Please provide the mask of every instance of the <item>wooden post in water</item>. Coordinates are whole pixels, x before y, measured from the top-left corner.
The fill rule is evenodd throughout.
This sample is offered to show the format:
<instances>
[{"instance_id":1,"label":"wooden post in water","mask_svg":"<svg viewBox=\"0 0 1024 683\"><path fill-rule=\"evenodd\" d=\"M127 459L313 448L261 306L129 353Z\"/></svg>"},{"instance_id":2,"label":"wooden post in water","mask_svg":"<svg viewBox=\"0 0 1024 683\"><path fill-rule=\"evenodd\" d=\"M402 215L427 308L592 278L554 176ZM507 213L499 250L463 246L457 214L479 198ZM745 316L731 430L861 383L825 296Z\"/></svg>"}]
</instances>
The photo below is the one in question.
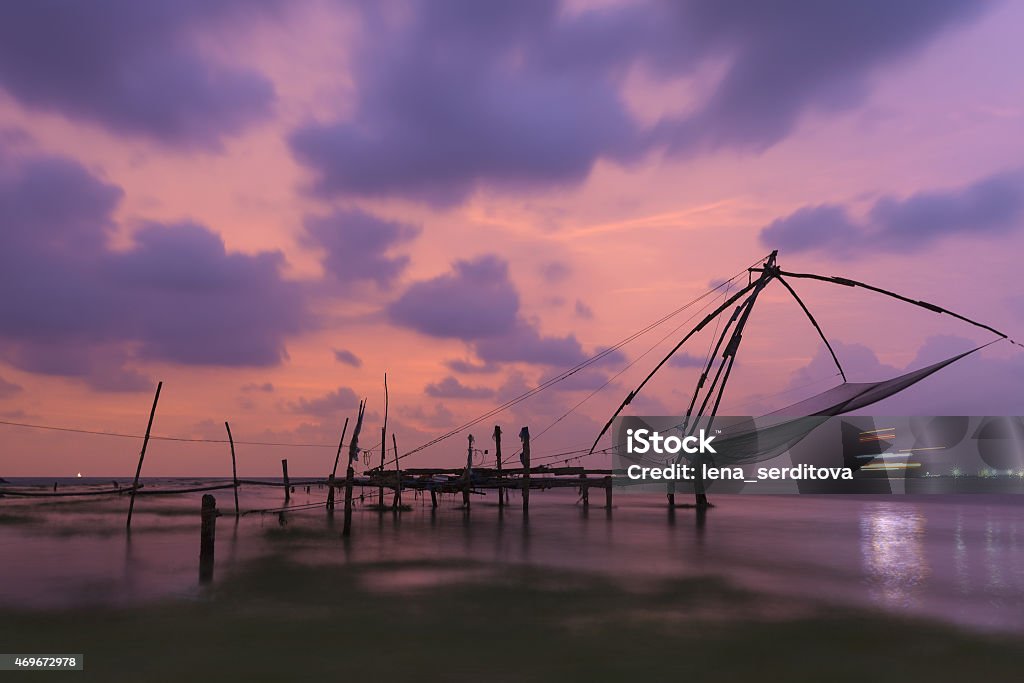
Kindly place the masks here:
<instances>
[{"instance_id":1,"label":"wooden post in water","mask_svg":"<svg viewBox=\"0 0 1024 683\"><path fill-rule=\"evenodd\" d=\"M387 379L386 372L384 376L385 406L384 420L381 432L381 448L380 471L381 476L383 476L385 462L386 448L386 433L388 417L388 405L389 401ZM378 510L384 510L384 486L378 487Z\"/></svg>"},{"instance_id":2,"label":"wooden post in water","mask_svg":"<svg viewBox=\"0 0 1024 683\"><path fill-rule=\"evenodd\" d=\"M342 536L347 538L351 532L352 498L353 489L354 471L352 464L358 457L358 440L362 425L365 408L365 399L360 402L357 415L357 420L354 430L353 436L350 442L346 480L344 522Z\"/></svg>"},{"instance_id":3,"label":"wooden post in water","mask_svg":"<svg viewBox=\"0 0 1024 683\"><path fill-rule=\"evenodd\" d=\"M612 477L608 475L605 479L605 487L606 501L605 508L610 512L612 508L612 498L613 492L612 485Z\"/></svg>"},{"instance_id":4,"label":"wooden post in water","mask_svg":"<svg viewBox=\"0 0 1024 683\"><path fill-rule=\"evenodd\" d=\"M581 476L581 486L582 500L583 510L586 511L589 509L589 487L587 483L587 476L584 472Z\"/></svg>"},{"instance_id":5,"label":"wooden post in water","mask_svg":"<svg viewBox=\"0 0 1024 683\"><path fill-rule=\"evenodd\" d=\"M521 456L524 472L522 480L523 494L523 506L524 518L528 516L529 506L530 466L530 435L528 427L524 426L520 431L519 436L522 442L522 452Z\"/></svg>"},{"instance_id":6,"label":"wooden post in water","mask_svg":"<svg viewBox=\"0 0 1024 683\"><path fill-rule=\"evenodd\" d=\"M501 509L504 505L505 493L503 485L502 472L501 432L500 426L495 424L493 438L495 442L496 456L496 464L498 483L498 505Z\"/></svg>"},{"instance_id":7,"label":"wooden post in water","mask_svg":"<svg viewBox=\"0 0 1024 683\"><path fill-rule=\"evenodd\" d=\"M288 464L287 459L282 459L281 463L282 465L283 478L285 494L285 501L287 504L290 500L290 481L288 473Z\"/></svg>"},{"instance_id":8,"label":"wooden post in water","mask_svg":"<svg viewBox=\"0 0 1024 683\"><path fill-rule=\"evenodd\" d=\"M396 476L397 476L396 490L392 507L396 510L400 510L402 505L402 476L399 464L399 459L396 438L393 432L392 437L393 446L395 453Z\"/></svg>"},{"instance_id":9,"label":"wooden post in water","mask_svg":"<svg viewBox=\"0 0 1024 683\"><path fill-rule=\"evenodd\" d=\"M329 480L329 488L327 504L327 511L332 512L335 506L335 488L334 484L346 433L350 418L346 418L336 455L333 468Z\"/></svg>"},{"instance_id":10,"label":"wooden post in water","mask_svg":"<svg viewBox=\"0 0 1024 683\"><path fill-rule=\"evenodd\" d=\"M430 490L432 509L436 509L438 505L436 491L432 486Z\"/></svg>"},{"instance_id":11,"label":"wooden post in water","mask_svg":"<svg viewBox=\"0 0 1024 683\"><path fill-rule=\"evenodd\" d=\"M136 491L139 485L139 480L143 464L144 458L150 438L152 427L162 386L162 382L158 382L152 407L147 426L133 483L131 494L129 509L127 517L126 528L130 530L131 523L135 501Z\"/></svg>"},{"instance_id":12,"label":"wooden post in water","mask_svg":"<svg viewBox=\"0 0 1024 683\"><path fill-rule=\"evenodd\" d=\"M462 492L463 500L463 506L466 510L470 510L470 490L472 474L472 465L474 437L471 433L468 437L468 444L467 463L463 475L463 488Z\"/></svg>"},{"instance_id":13,"label":"wooden post in water","mask_svg":"<svg viewBox=\"0 0 1024 683\"><path fill-rule=\"evenodd\" d=\"M236 519L240 517L238 497L238 481L236 463L236 458L232 435L229 424L226 420L225 425L229 441L232 461L233 485L235 512Z\"/></svg>"},{"instance_id":14,"label":"wooden post in water","mask_svg":"<svg viewBox=\"0 0 1024 683\"><path fill-rule=\"evenodd\" d=\"M207 583L212 580L214 567L215 533L216 519L218 515L215 496L208 494L202 496L201 509L201 533L199 579L200 583Z\"/></svg>"}]
</instances>

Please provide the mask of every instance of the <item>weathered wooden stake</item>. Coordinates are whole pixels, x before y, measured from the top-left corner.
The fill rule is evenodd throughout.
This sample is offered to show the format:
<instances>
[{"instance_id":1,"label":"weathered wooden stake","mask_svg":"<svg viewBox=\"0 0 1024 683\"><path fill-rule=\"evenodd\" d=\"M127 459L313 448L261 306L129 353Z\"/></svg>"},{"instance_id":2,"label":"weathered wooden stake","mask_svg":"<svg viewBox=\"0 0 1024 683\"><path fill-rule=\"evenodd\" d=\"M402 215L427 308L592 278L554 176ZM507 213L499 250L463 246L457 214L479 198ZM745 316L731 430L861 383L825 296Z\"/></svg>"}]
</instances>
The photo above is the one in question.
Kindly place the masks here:
<instances>
[{"instance_id":1,"label":"weathered wooden stake","mask_svg":"<svg viewBox=\"0 0 1024 683\"><path fill-rule=\"evenodd\" d=\"M201 531L199 579L200 583L207 583L212 580L214 567L215 535L216 519L218 515L215 496L208 494L202 496L201 509Z\"/></svg>"},{"instance_id":2,"label":"weathered wooden stake","mask_svg":"<svg viewBox=\"0 0 1024 683\"><path fill-rule=\"evenodd\" d=\"M587 476L584 472L581 476L581 484L582 500L583 510L585 511L589 509L589 487L587 484Z\"/></svg>"},{"instance_id":3,"label":"weathered wooden stake","mask_svg":"<svg viewBox=\"0 0 1024 683\"><path fill-rule=\"evenodd\" d=\"M472 466L474 437L471 433L468 437L468 447L466 468L464 469L462 494L463 500L463 507L468 510L471 504L470 499L470 490L472 474Z\"/></svg>"},{"instance_id":4,"label":"weathered wooden stake","mask_svg":"<svg viewBox=\"0 0 1024 683\"><path fill-rule=\"evenodd\" d=\"M282 459L281 463L282 465L283 478L285 494L285 503L289 502L290 498L290 481L288 473L288 466L287 459Z\"/></svg>"},{"instance_id":5,"label":"weathered wooden stake","mask_svg":"<svg viewBox=\"0 0 1024 683\"><path fill-rule=\"evenodd\" d=\"M389 401L387 379L387 375L385 372L384 379L385 401L385 407L384 420L381 432L381 449L380 472L383 476L386 452L386 433L388 417L388 407ZM378 487L378 509L383 511L384 505L384 486Z\"/></svg>"},{"instance_id":6,"label":"weathered wooden stake","mask_svg":"<svg viewBox=\"0 0 1024 683\"><path fill-rule=\"evenodd\" d=\"M695 501L697 509L704 508L709 506L706 490L705 482L702 476L698 475L695 481ZM696 463L696 468L698 472L703 472L703 458L698 456Z\"/></svg>"},{"instance_id":7,"label":"weathered wooden stake","mask_svg":"<svg viewBox=\"0 0 1024 683\"><path fill-rule=\"evenodd\" d=\"M138 464L133 483L129 508L127 517L126 528L130 530L131 523L135 501L136 491L138 487L145 454L150 438L151 431L162 386L162 382L158 382L154 399L146 430Z\"/></svg>"},{"instance_id":8,"label":"weathered wooden stake","mask_svg":"<svg viewBox=\"0 0 1024 683\"><path fill-rule=\"evenodd\" d=\"M229 424L226 420L225 425L229 441L232 461L233 485L235 512L236 519L240 516L238 496L238 481L236 463L236 458L232 435Z\"/></svg>"},{"instance_id":9,"label":"weathered wooden stake","mask_svg":"<svg viewBox=\"0 0 1024 683\"><path fill-rule=\"evenodd\" d=\"M432 508L436 509L438 505L436 492L432 487L430 491L431 498Z\"/></svg>"},{"instance_id":10,"label":"weathered wooden stake","mask_svg":"<svg viewBox=\"0 0 1024 683\"><path fill-rule=\"evenodd\" d=\"M524 426L520 431L519 436L522 442L522 451L521 458L524 469L522 481L523 493L523 507L524 517L528 516L529 506L530 465L530 435L528 426Z\"/></svg>"},{"instance_id":11,"label":"weathered wooden stake","mask_svg":"<svg viewBox=\"0 0 1024 683\"><path fill-rule=\"evenodd\" d=\"M611 476L607 476L605 479L605 487L606 501L605 506L606 510L611 511L612 507L613 485Z\"/></svg>"},{"instance_id":12,"label":"weathered wooden stake","mask_svg":"<svg viewBox=\"0 0 1024 683\"><path fill-rule=\"evenodd\" d=\"M362 425L365 408L365 399L360 402L357 415L357 420L354 430L353 436L350 442L346 480L344 522L342 536L347 538L351 532L352 498L353 489L354 471L352 464L358 457L358 440Z\"/></svg>"},{"instance_id":13,"label":"weathered wooden stake","mask_svg":"<svg viewBox=\"0 0 1024 683\"><path fill-rule=\"evenodd\" d=\"M493 436L495 442L496 456L496 464L498 483L498 504L499 508L504 507L505 492L503 487L502 470L501 434L500 425L495 425Z\"/></svg>"},{"instance_id":14,"label":"weathered wooden stake","mask_svg":"<svg viewBox=\"0 0 1024 683\"><path fill-rule=\"evenodd\" d=\"M402 503L402 476L399 464L399 459L396 438L393 432L392 437L393 445L395 453L395 460L397 481L395 494L392 507L396 510L400 510Z\"/></svg>"},{"instance_id":15,"label":"weathered wooden stake","mask_svg":"<svg viewBox=\"0 0 1024 683\"><path fill-rule=\"evenodd\" d=\"M329 488L327 506L328 512L333 511L335 505L334 501L335 497L335 488L334 483L340 458L349 421L349 418L346 418L333 467L331 475L329 477Z\"/></svg>"}]
</instances>

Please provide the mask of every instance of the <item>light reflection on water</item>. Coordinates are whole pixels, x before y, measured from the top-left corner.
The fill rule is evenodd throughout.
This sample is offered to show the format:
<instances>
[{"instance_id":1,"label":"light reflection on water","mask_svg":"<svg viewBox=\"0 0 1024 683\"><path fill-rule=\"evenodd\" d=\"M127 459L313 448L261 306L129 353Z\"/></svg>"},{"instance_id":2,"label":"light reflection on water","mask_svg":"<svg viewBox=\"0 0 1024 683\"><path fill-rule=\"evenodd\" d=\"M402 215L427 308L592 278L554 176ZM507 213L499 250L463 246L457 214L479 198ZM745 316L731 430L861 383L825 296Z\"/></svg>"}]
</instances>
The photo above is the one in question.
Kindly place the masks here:
<instances>
[{"instance_id":1,"label":"light reflection on water","mask_svg":"<svg viewBox=\"0 0 1024 683\"><path fill-rule=\"evenodd\" d=\"M862 607L937 618L974 627L1024 631L1024 550L1019 541L1024 509L1014 496L930 496L906 497L718 496L702 521L693 510L666 511L663 496L618 494L611 515L596 503L584 514L573 492L544 491L531 497L530 523L524 524L517 497L503 514L487 499L477 498L469 515L458 508L458 500L445 497L435 513L424 499L412 499L413 510L397 515L356 508L351 543L340 540L341 508L332 522L321 508L290 512L283 527L275 514L223 517L218 521L214 582L227 582L249 562L277 554L307 562L358 565L399 562L390 576L382 573L372 590L423 590L445 581L473 580L480 572L469 564L466 573L399 566L422 561L461 561L481 565L526 565L598 572L621 579L627 587L641 589L652 579L715 574L743 588L773 596ZM126 604L170 597L192 599L203 594L197 584L199 541L199 496L140 498L130 538L124 534L124 500L40 506L34 502L0 499L0 515L34 515L32 523L0 523L0 605L47 608L76 604ZM248 487L241 490L242 509L280 506L280 491ZM309 493L297 489L292 505L320 501L326 493L315 488ZM222 507L230 508L229 493L218 495Z\"/></svg>"},{"instance_id":2,"label":"light reflection on water","mask_svg":"<svg viewBox=\"0 0 1024 683\"><path fill-rule=\"evenodd\" d=\"M865 577L871 599L887 607L910 608L916 604L918 594L930 571L923 544L925 532L926 518L916 506L909 504L875 503L864 506L860 516L861 548Z\"/></svg>"}]
</instances>

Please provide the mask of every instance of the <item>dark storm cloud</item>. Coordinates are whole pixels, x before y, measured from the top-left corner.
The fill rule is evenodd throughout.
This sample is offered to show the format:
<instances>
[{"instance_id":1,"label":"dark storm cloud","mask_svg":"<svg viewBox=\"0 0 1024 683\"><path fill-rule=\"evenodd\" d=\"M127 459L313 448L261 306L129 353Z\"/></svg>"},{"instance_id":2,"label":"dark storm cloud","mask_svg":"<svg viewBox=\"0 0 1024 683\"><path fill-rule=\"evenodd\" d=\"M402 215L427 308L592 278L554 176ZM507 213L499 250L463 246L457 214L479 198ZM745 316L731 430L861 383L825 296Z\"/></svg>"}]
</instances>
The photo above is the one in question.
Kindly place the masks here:
<instances>
[{"instance_id":1,"label":"dark storm cloud","mask_svg":"<svg viewBox=\"0 0 1024 683\"><path fill-rule=\"evenodd\" d=\"M761 243L772 247L794 251L820 249L838 257L851 257L892 249L904 252L920 250L947 236L962 234L978 237L1003 234L1020 226L1024 217L1024 171L1014 170L993 175L962 188L918 192L906 198L882 197L875 202L862 222L853 221L845 207L833 204L802 208L790 215L776 220L761 230Z\"/></svg>"},{"instance_id":2,"label":"dark storm cloud","mask_svg":"<svg viewBox=\"0 0 1024 683\"><path fill-rule=\"evenodd\" d=\"M560 337L542 335L535 324L521 316L519 293L509 277L507 262L494 255L485 255L474 259L455 261L450 272L431 279L413 283L389 308L389 315L394 323L433 337L458 339L471 343L479 359L487 366L503 362L522 362L556 366L573 365L587 358L579 341L572 334Z\"/></svg>"},{"instance_id":3,"label":"dark storm cloud","mask_svg":"<svg viewBox=\"0 0 1024 683\"><path fill-rule=\"evenodd\" d=\"M203 226L187 223L172 225L149 223L136 230L128 248L114 248L109 241L113 212L123 194L119 188L99 179L71 160L55 157L31 157L0 166L0 283L6 295L0 300L0 352L13 365L34 372L81 377L97 388L112 390L138 390L152 382L129 367L133 359L222 366L274 366L285 357L285 337L313 327L315 322L305 305L301 286L282 279L283 255L274 251L251 255L228 252L219 236Z\"/></svg>"},{"instance_id":4,"label":"dark storm cloud","mask_svg":"<svg viewBox=\"0 0 1024 683\"><path fill-rule=\"evenodd\" d=\"M418 227L398 222L384 220L358 210L339 210L327 216L310 216L305 219L305 244L321 249L324 253L322 263L327 276L344 285L360 282L374 282L381 288L389 288L409 263L409 257L405 255L390 255L394 248L415 238L421 232Z\"/></svg>"},{"instance_id":5,"label":"dark storm cloud","mask_svg":"<svg viewBox=\"0 0 1024 683\"><path fill-rule=\"evenodd\" d=\"M486 387L475 387L462 384L458 379L452 376L448 376L439 382L428 384L424 390L427 395L438 398L463 399L488 398L494 395L494 391Z\"/></svg>"},{"instance_id":6,"label":"dark storm cloud","mask_svg":"<svg viewBox=\"0 0 1024 683\"><path fill-rule=\"evenodd\" d=\"M780 3L753 3L734 0L652 1L573 12L552 0L535 0L513 3L482 3L469 0L407 2L408 11L385 17L376 5L365 5L363 35L354 53L355 108L349 119L309 122L293 132L289 140L295 157L313 172L313 192L323 197L401 195L440 204L458 203L480 185L508 187L565 185L584 180L599 159L625 164L656 148L681 156L721 147L760 151L789 136L806 111L844 111L863 103L873 75L884 65L919 50L947 28L974 18L989 4L970 0L826 2L798 0ZM725 62L724 76L686 116L666 118L645 129L631 114L621 91L625 73L638 63L665 80L687 75L705 64Z\"/></svg>"},{"instance_id":7,"label":"dark storm cloud","mask_svg":"<svg viewBox=\"0 0 1024 683\"><path fill-rule=\"evenodd\" d=\"M273 86L266 78L251 69L222 66L205 59L198 51L192 36L196 30L229 29L242 20L274 3L260 2L186 0L142 2L131 0L104 0L100 2L66 2L58 0L0 3L0 87L25 105L101 125L112 132L144 136L169 145L217 148L225 137L268 115L275 96Z\"/></svg>"}]
</instances>

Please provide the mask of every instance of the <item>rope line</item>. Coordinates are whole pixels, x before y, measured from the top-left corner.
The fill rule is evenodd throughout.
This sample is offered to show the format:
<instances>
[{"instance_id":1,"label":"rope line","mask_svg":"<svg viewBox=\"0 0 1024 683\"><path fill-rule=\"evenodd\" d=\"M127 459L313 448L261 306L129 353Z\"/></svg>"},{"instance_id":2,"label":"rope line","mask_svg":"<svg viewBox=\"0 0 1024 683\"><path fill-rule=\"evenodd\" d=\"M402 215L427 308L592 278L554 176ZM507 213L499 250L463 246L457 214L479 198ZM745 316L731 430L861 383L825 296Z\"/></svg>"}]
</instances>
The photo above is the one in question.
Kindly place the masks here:
<instances>
[{"instance_id":1,"label":"rope line","mask_svg":"<svg viewBox=\"0 0 1024 683\"><path fill-rule=\"evenodd\" d=\"M763 256L727 280L706 291L694 299L667 314L643 328L562 373L543 382L534 388L455 428L418 446L398 457L400 460L439 443L527 399L589 366L664 323L730 283L751 268L764 261Z\"/></svg>"}]
</instances>

